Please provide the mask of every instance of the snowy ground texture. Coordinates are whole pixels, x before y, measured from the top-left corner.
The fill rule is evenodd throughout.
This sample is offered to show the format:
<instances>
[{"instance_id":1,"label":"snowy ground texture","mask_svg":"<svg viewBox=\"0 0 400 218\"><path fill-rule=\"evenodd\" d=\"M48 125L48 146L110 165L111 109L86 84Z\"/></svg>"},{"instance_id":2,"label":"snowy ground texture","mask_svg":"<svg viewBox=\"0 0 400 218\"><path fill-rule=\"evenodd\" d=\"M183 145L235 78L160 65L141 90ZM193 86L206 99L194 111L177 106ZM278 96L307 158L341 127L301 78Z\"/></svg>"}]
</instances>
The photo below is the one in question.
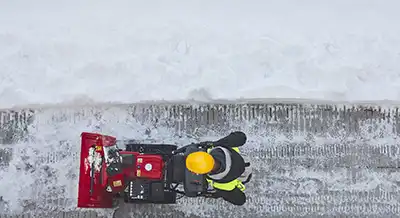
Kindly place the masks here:
<instances>
[{"instance_id":1,"label":"snowy ground texture","mask_svg":"<svg viewBox=\"0 0 400 218\"><path fill-rule=\"evenodd\" d=\"M254 176L251 183L247 185L248 202L242 207L236 207L220 200L196 198L182 198L177 205L123 205L115 211L114 217L197 217L262 217L296 215L327 215L386 216L398 214L400 210L398 198L400 192L399 143L400 125L399 112L394 108L383 113L361 109L349 110L322 105L318 108L306 108L302 105L275 106L271 105L242 106L230 105L227 109L216 107L212 110L207 107L200 107L203 112L196 115L190 110L198 107L176 107L184 113L176 113L171 108L162 113L142 113L141 107L89 107L81 109L48 109L36 112L34 121L28 128L29 133L25 139L11 145L0 145L0 151L5 148L12 148L11 160L2 167L0 161L0 218L5 214L35 214L39 217L68 217L83 211L76 208L79 160L79 134L83 131L97 131L115 136L120 139L132 138L148 141L152 140L163 143L186 144L199 140L214 140L229 133L232 129L242 129L248 136L248 143L241 149L247 160L251 160ZM251 107L259 112L246 118L239 115L249 113ZM112 210L95 210L105 215L112 218ZM162 111L163 106L154 106L145 110ZM63 211L70 216L61 214L55 215L50 212ZM313 116L301 116L301 114L313 114ZM210 128L210 123L214 123L214 128ZM381 117L390 118L384 121ZM145 134L148 129L151 133Z\"/></svg>"},{"instance_id":2,"label":"snowy ground texture","mask_svg":"<svg viewBox=\"0 0 400 218\"><path fill-rule=\"evenodd\" d=\"M400 100L400 49L399 0L378 1L374 0L308 0L304 1L286 0L250 0L246 1L232 0L198 0L190 1L178 0L160 1L115 0L59 1L44 0L32 1L0 1L0 109L29 104L58 103L72 101L133 102L153 100L212 99L263 98L306 98L340 100Z\"/></svg>"},{"instance_id":3,"label":"snowy ground texture","mask_svg":"<svg viewBox=\"0 0 400 218\"><path fill-rule=\"evenodd\" d=\"M103 103L112 102L128 103L159 100L180 101L191 99L206 101L222 99L235 101L240 98L269 98L312 99L338 101L400 101L400 27L399 0L306 0L302 1L288 0L191 0L148 1L128 0L75 0L63 1L41 0L33 1L0 1L0 109L35 105L39 108L51 104ZM166 209L162 206L149 206L151 210L133 207L121 210L120 214L166 217L185 217L194 211L208 217L237 216L263 217L273 214L287 214L279 211L283 206L294 214L336 214L335 210L341 210L340 214L377 215L399 214L400 205L396 199L400 191L398 170L378 168L386 160L388 166L398 162L400 122L387 114L364 112L350 114L326 110L321 110L311 116L284 118L278 122L275 115L262 125L250 125L245 121L217 122L215 129L205 129L200 136L217 138L234 128L246 130L251 141L247 151L254 160L255 165L264 166L257 170L255 180L249 187L249 204L238 210L229 205L207 202L202 204L196 199ZM132 118L129 110L112 107L108 110L80 117L80 110L65 113L56 108L37 112L26 139L0 148L13 150L8 165L0 166L0 213L20 213L28 211L75 210L78 164L75 154L79 153L79 135L81 131L99 131L115 135L120 138L131 137L145 139L144 130L151 129L151 139L183 144L193 140L194 130L183 129L189 136L176 134L174 119L155 128L154 120L140 122ZM308 120L292 126L303 126L312 129L302 131L299 141L304 142L309 137L318 139L311 150L327 149L328 153L309 153L291 158L277 156L274 152L287 146L304 148L301 144L293 144L295 130L287 121ZM355 169L348 167L365 161L376 169ZM358 128L367 124L373 126L381 122L384 127L371 134L370 127ZM292 159L305 166L292 168ZM326 128L330 128L327 135L315 136ZM208 116L199 115L208 128ZM330 125L322 124L327 120L337 120ZM377 118L390 118L383 123ZM334 163L350 165L334 167ZM287 143L280 147L279 141Z\"/></svg>"}]
</instances>

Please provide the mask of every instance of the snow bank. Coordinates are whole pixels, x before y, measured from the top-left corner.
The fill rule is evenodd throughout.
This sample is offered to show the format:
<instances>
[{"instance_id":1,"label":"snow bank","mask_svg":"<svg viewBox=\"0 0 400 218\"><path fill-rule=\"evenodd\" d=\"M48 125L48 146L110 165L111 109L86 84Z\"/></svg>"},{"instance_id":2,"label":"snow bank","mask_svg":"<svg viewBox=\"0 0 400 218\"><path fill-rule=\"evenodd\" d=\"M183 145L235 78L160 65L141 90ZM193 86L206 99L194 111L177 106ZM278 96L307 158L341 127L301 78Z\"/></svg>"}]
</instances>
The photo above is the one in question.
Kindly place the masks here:
<instances>
[{"instance_id":1,"label":"snow bank","mask_svg":"<svg viewBox=\"0 0 400 218\"><path fill-rule=\"evenodd\" d=\"M165 1L92 0L86 1L59 1L41 0L33 2L16 0L0 2L0 108L30 104L63 103L67 101L130 102L153 100L181 100L193 98L205 100L220 98L225 99L250 98L306 98L330 100L400 100L400 38L399 12L400 2L396 0L378 1L366 0L308 1L283 0L279 1L261 0L237 1L218 0L188 1L179 0Z\"/></svg>"}]
</instances>

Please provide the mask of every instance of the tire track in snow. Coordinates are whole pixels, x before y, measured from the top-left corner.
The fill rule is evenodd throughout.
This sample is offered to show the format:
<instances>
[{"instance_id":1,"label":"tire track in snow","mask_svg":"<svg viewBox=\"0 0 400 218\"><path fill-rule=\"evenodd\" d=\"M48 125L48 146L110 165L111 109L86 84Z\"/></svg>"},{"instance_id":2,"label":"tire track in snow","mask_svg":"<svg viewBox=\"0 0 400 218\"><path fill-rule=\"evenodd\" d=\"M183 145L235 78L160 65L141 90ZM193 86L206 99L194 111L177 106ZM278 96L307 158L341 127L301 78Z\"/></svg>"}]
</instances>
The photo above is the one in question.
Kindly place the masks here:
<instances>
[{"instance_id":1,"label":"tire track in snow","mask_svg":"<svg viewBox=\"0 0 400 218\"><path fill-rule=\"evenodd\" d=\"M394 214L400 207L396 196L399 192L398 183L399 174L397 169L399 150L398 132L399 128L398 112L397 108L385 108L350 105L256 104L214 105L126 105L118 107L102 106L79 108L53 108L28 110L29 116L21 116L15 112L13 117L24 117L16 122L15 119L6 119L6 125L2 125L3 143L2 153L3 161L1 175L11 175L23 182L4 196L2 200L8 203L8 208L14 208L18 212L52 212L52 215L65 211L69 214L79 214L84 212L75 210L78 164L76 155L79 151L79 135L81 131L98 131L115 135L119 138L134 138L142 140L182 144L202 139L217 138L234 129L241 129L249 135L248 146L242 150L253 162L255 176L248 188L249 203L244 207L238 208L220 201L208 199L182 199L178 205L167 206L155 205L139 206L131 205L117 209L114 216L119 217L124 214L154 217L185 217L193 215L191 211L199 212L198 216L230 216L234 212L236 217L250 216L255 217L287 215L363 215ZM1 116L5 117L11 113L4 112ZM18 134L11 134L16 128ZM24 128L24 123L30 124Z\"/></svg>"}]
</instances>

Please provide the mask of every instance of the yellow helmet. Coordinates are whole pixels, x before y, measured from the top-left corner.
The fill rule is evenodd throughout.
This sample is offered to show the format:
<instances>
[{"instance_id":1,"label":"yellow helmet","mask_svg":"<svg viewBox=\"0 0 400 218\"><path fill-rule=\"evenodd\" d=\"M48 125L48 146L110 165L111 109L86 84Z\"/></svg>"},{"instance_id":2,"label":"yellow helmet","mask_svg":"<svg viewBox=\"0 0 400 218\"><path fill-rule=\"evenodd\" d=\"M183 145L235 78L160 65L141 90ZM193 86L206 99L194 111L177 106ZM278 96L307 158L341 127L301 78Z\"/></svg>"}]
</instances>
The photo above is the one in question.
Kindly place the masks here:
<instances>
[{"instance_id":1,"label":"yellow helmet","mask_svg":"<svg viewBox=\"0 0 400 218\"><path fill-rule=\"evenodd\" d=\"M214 163L215 163L214 159L209 153L201 151L197 151L199 152L194 152L188 155L186 159L186 166L188 170L194 173L199 174L206 174L210 172L214 167Z\"/></svg>"}]
</instances>

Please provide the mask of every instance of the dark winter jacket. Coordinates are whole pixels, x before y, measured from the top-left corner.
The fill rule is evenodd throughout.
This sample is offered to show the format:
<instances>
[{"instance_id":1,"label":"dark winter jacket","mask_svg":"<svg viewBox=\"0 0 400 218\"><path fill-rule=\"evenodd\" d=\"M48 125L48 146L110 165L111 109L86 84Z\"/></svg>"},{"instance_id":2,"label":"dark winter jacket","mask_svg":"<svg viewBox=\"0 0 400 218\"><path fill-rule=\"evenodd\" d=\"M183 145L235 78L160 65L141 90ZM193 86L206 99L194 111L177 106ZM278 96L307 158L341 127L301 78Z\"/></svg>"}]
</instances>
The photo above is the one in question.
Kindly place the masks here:
<instances>
[{"instance_id":1,"label":"dark winter jacket","mask_svg":"<svg viewBox=\"0 0 400 218\"><path fill-rule=\"evenodd\" d=\"M232 148L243 146L247 140L246 135L242 132L233 132L229 135L215 142L213 148L209 153L213 156L219 168L208 174L208 178L215 182L220 183L228 183L240 177L243 173L247 165L244 160L242 156L236 151ZM221 197L225 200L235 205L243 205L246 201L246 196L244 192L240 189L236 187L232 190L225 190L214 187L217 191L213 195L212 197L217 198Z\"/></svg>"}]
</instances>

